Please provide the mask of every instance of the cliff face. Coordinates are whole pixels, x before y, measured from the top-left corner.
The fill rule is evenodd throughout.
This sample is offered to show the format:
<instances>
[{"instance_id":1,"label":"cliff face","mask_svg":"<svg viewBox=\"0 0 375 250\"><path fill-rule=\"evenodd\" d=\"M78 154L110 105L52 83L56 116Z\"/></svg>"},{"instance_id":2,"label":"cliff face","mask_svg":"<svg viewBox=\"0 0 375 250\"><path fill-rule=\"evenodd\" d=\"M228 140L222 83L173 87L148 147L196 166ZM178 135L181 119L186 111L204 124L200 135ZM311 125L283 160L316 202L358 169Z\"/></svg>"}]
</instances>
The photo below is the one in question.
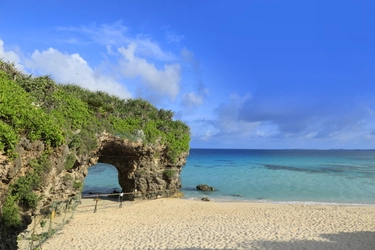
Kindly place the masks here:
<instances>
[{"instance_id":1,"label":"cliff face","mask_svg":"<svg viewBox=\"0 0 375 250\"><path fill-rule=\"evenodd\" d=\"M42 198L38 203L36 213L40 207L50 204L52 201L61 200L79 194L89 167L99 162L111 164L117 168L119 175L119 183L124 193L133 192L139 197L144 198L147 191L161 191L160 193L167 191L171 194L176 193L181 186L180 177L181 168L185 165L188 152L181 154L175 162L171 162L167 156L166 147L157 143L148 145L144 145L142 141L130 142L106 133L101 133L97 138L99 146L93 150L89 154L81 155L76 155L70 151L68 145L63 145L50 151L48 158L50 165L49 172L45 175L42 183L38 189L33 191ZM22 137L16 148L18 155L17 159L11 160L4 155L0 155L0 208L3 205L9 190L9 186L18 178L27 175L31 170L30 164L34 160L42 156L45 151L45 146L41 141L32 142ZM30 223L32 211L22 211L22 217L23 227ZM9 242L0 244L0 249L8 249L14 242L16 238L8 237ZM67 168L66 163L69 157L73 157L72 167ZM12 235L17 236L17 231Z\"/></svg>"}]
</instances>

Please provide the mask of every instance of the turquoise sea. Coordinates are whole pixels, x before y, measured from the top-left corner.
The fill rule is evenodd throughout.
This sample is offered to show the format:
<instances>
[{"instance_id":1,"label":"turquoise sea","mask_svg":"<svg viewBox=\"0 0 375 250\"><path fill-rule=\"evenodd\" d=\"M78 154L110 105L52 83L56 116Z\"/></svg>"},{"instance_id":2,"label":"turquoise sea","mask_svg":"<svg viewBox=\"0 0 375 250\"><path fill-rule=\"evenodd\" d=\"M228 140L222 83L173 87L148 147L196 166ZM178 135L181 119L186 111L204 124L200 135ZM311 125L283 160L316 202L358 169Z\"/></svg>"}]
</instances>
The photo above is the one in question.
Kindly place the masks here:
<instances>
[{"instance_id":1,"label":"turquoise sea","mask_svg":"<svg viewBox=\"0 0 375 250\"><path fill-rule=\"evenodd\" d=\"M324 203L347 204L370 204L375 205L375 150L271 150L205 149L191 149L186 166L184 166L181 174L182 184L182 191L187 199L199 199L207 195L211 200L222 201L246 201L286 203ZM89 168L89 173L85 180L83 193L110 193L114 190L120 191L121 189L118 183L117 171L114 166L100 163ZM216 192L202 192L195 189L198 184L207 184L216 188Z\"/></svg>"}]
</instances>

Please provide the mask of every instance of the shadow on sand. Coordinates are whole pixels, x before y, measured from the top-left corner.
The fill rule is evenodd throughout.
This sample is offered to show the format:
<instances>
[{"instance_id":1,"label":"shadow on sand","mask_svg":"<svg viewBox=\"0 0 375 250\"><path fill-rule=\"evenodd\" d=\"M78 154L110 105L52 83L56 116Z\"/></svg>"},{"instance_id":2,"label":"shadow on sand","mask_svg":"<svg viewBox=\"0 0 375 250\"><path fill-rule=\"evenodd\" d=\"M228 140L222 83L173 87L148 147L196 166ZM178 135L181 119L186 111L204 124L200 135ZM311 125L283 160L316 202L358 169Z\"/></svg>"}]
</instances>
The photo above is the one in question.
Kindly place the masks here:
<instances>
[{"instance_id":1,"label":"shadow on sand","mask_svg":"<svg viewBox=\"0 0 375 250\"><path fill-rule=\"evenodd\" d=\"M350 249L371 250L375 250L375 232L366 231L362 232L343 232L336 234L320 234L321 237L328 241L303 240L291 241L286 242L280 241L262 241L244 242L237 247L241 249L274 250L286 249L294 250L311 250L318 249L341 250Z\"/></svg>"}]
</instances>

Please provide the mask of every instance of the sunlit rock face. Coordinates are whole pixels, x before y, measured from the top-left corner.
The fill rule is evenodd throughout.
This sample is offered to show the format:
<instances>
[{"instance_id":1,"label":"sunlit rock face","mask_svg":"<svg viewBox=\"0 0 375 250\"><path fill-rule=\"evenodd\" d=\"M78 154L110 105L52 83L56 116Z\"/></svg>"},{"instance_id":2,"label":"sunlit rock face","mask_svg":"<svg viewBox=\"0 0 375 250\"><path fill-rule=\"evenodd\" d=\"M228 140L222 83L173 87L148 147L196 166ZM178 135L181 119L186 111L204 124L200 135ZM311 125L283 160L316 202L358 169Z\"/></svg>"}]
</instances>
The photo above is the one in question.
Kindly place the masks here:
<instances>
[{"instance_id":1,"label":"sunlit rock face","mask_svg":"<svg viewBox=\"0 0 375 250\"><path fill-rule=\"evenodd\" d=\"M182 155L173 163L169 160L164 145L149 145L145 146L140 142L130 143L125 140L110 136L103 136L100 146L96 153L97 162L106 163L113 165L117 168L118 172L119 183L124 193L139 193L143 196L147 192L160 191L164 191L168 190L171 195L181 187L180 174L182 168L186 162L187 152Z\"/></svg>"}]
</instances>

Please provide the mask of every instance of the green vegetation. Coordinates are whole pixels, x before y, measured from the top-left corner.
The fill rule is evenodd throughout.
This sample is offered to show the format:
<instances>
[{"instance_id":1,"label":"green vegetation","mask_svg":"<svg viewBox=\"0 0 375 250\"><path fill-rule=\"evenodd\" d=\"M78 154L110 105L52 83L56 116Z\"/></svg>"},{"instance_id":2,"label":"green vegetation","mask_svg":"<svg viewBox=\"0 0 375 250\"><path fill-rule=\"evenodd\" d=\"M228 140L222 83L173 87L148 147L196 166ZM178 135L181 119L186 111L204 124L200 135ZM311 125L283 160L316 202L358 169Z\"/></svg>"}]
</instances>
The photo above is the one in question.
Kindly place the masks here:
<instances>
[{"instance_id":1,"label":"green vegetation","mask_svg":"<svg viewBox=\"0 0 375 250\"><path fill-rule=\"evenodd\" d=\"M141 139L145 144L159 142L167 145L168 155L171 161L175 161L180 154L189 150L190 131L188 126L180 121L173 121L173 112L169 110L158 109L145 100L139 99L132 99L124 100L101 91L93 92L75 85L64 85L56 84L49 76L37 77L28 76L19 72L10 64L0 60L0 110L0 150L4 151L10 156L16 157L15 146L22 135L33 141L42 139L48 146L55 147L65 143L78 154L88 153L97 146L96 135L104 131L135 141ZM70 160L67 168L72 168Z\"/></svg>"},{"instance_id":2,"label":"green vegetation","mask_svg":"<svg viewBox=\"0 0 375 250\"><path fill-rule=\"evenodd\" d=\"M64 183L65 182L68 182L73 180L73 177L69 174L65 174L63 178Z\"/></svg>"},{"instance_id":3,"label":"green vegetation","mask_svg":"<svg viewBox=\"0 0 375 250\"><path fill-rule=\"evenodd\" d=\"M19 212L19 208L16 203L16 197L12 196L13 195L8 195L2 208L3 212L2 217L2 221L7 228L16 227L20 225L21 224L21 220Z\"/></svg>"},{"instance_id":4,"label":"green vegetation","mask_svg":"<svg viewBox=\"0 0 375 250\"><path fill-rule=\"evenodd\" d=\"M43 228L46 224L46 220L41 220L40 222L40 226Z\"/></svg>"},{"instance_id":5,"label":"green vegetation","mask_svg":"<svg viewBox=\"0 0 375 250\"><path fill-rule=\"evenodd\" d=\"M38 190L44 182L48 174L51 169L51 165L46 154L40 157L40 158L32 160L30 163L30 172L24 176L20 177L14 181L14 183L10 185L8 193L3 208L2 220L7 227L16 227L20 226L21 222L19 214L20 209L24 210L35 209L41 197L40 197L32 191Z\"/></svg>"},{"instance_id":6,"label":"green vegetation","mask_svg":"<svg viewBox=\"0 0 375 250\"><path fill-rule=\"evenodd\" d=\"M64 164L66 170L68 170L72 168L73 168L74 165L76 161L76 158L74 153L72 153L68 155Z\"/></svg>"},{"instance_id":7,"label":"green vegetation","mask_svg":"<svg viewBox=\"0 0 375 250\"><path fill-rule=\"evenodd\" d=\"M83 183L81 181L75 180L73 184L73 188L76 190L81 190L83 186Z\"/></svg>"},{"instance_id":8,"label":"green vegetation","mask_svg":"<svg viewBox=\"0 0 375 250\"><path fill-rule=\"evenodd\" d=\"M164 170L163 174L167 177L170 178L172 178L175 174L175 170Z\"/></svg>"},{"instance_id":9,"label":"green vegetation","mask_svg":"<svg viewBox=\"0 0 375 250\"><path fill-rule=\"evenodd\" d=\"M166 146L165 152L171 162L176 162L181 153L189 151L190 132L188 126L182 122L173 120L173 112L169 110L158 109L145 100L139 99L130 99L124 100L101 91L93 92L75 85L56 84L49 76L34 77L21 73L12 64L0 60L0 151L9 156L10 160L17 158L16 145L23 136L33 142L39 140L43 142L45 150L43 156L31 162L29 170L24 176L12 181L3 208L3 212L0 222L9 227L17 227L22 222L19 213L23 210L35 209L40 198L35 192L42 187L51 167L48 161L48 156L54 148L66 143L72 153L67 158L64 166L67 171L75 167L75 155L88 154L97 147L97 135L105 131L131 141L141 141L144 145L153 144L162 144ZM80 190L83 184L78 180L74 180L73 189ZM173 173L167 172L167 176Z\"/></svg>"},{"instance_id":10,"label":"green vegetation","mask_svg":"<svg viewBox=\"0 0 375 250\"><path fill-rule=\"evenodd\" d=\"M64 141L63 128L54 122L52 117L47 114L44 110L39 107L32 105L34 99L19 85L10 79L9 75L2 71L0 71L0 143L0 150L5 151L9 156L16 157L15 146L19 140L21 135L25 136L32 141L38 140L42 140L49 146L60 146Z\"/></svg>"}]
</instances>

